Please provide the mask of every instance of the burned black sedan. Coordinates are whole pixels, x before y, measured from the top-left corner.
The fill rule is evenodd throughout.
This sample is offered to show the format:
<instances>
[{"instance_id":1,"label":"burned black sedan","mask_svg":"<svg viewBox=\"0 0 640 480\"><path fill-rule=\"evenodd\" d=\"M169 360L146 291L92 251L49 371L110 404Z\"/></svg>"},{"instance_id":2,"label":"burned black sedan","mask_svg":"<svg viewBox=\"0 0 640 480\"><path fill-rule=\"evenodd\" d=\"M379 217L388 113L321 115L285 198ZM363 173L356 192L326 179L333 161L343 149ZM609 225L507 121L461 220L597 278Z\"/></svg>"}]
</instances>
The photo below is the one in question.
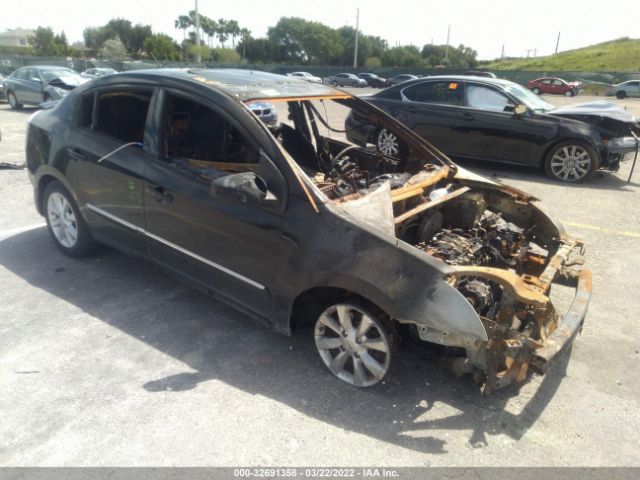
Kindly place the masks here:
<instances>
[{"instance_id":1,"label":"burned black sedan","mask_svg":"<svg viewBox=\"0 0 640 480\"><path fill-rule=\"evenodd\" d=\"M313 335L319 356L330 372L345 382L360 387L375 385L387 375L400 337L427 346L439 345L488 392L525 379L530 368L542 373L575 336L584 321L591 289L590 272L582 267L583 244L566 233L561 225L546 215L532 196L466 172L386 113L349 94L326 86L266 73L234 70L155 70L105 77L75 89L53 109L37 112L28 123L27 162L37 206L57 247L70 256L88 255L99 241L151 262L289 336L298 330ZM347 143L324 107L331 102L396 135L408 148L403 159ZM259 100L286 107L289 117L275 129L269 129L247 106ZM575 299L564 315L555 308L548 295L554 282L575 287Z\"/></svg>"}]
</instances>

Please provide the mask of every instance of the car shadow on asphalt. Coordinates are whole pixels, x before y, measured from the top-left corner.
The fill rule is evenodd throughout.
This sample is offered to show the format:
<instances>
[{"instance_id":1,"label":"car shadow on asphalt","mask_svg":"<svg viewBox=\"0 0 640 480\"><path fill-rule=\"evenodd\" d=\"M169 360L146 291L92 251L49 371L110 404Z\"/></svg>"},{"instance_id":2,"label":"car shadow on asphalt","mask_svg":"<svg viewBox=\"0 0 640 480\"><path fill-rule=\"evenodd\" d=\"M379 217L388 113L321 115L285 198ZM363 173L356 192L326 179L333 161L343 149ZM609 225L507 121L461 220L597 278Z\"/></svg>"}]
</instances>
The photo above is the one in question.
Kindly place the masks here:
<instances>
[{"instance_id":1,"label":"car shadow on asphalt","mask_svg":"<svg viewBox=\"0 0 640 480\"><path fill-rule=\"evenodd\" d=\"M0 240L0 265L34 287L57 297L151 347L184 363L186 372L161 378L150 378L139 387L149 392L173 392L176 396L214 379L249 393L268 397L315 419L337 427L425 453L448 454L447 436L450 431L469 432L469 444L476 449L488 446L491 436L506 435L518 441L531 428L554 396L565 374L569 353L543 379L527 398L523 398L516 387L499 391L490 396L483 396L467 377L457 379L443 370L428 352L416 352L415 348L400 349L386 381L370 389L357 389L340 382L326 370L315 350L311 329L302 329L292 337L281 336L259 325L231 308L188 287L153 266L106 248L93 256L80 260L68 258L55 249L44 226ZM518 402L516 413L511 413L514 401Z\"/></svg>"},{"instance_id":2,"label":"car shadow on asphalt","mask_svg":"<svg viewBox=\"0 0 640 480\"><path fill-rule=\"evenodd\" d=\"M527 167L488 162L476 162L464 160L466 161L455 161L462 167L490 179L508 184L510 180L518 180L537 183L564 188L611 190L623 192L634 192L630 187L640 187L640 163L637 164L630 183L627 182L629 172L621 173L602 171L596 172L592 178L585 182L579 183L565 183L548 178L541 170Z\"/></svg>"}]
</instances>

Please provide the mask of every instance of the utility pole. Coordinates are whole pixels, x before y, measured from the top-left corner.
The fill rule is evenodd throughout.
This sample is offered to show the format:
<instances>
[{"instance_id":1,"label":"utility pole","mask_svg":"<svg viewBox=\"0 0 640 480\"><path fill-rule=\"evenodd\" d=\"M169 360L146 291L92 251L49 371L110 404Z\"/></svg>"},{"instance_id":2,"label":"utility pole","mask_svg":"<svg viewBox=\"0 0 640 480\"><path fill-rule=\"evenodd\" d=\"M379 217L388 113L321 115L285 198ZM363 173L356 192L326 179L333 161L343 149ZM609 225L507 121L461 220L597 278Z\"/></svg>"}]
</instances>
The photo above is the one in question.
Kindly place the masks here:
<instances>
[{"instance_id":1,"label":"utility pole","mask_svg":"<svg viewBox=\"0 0 640 480\"><path fill-rule=\"evenodd\" d=\"M450 25L448 25L447 35L447 39L445 53L444 61L447 61L448 59L448 54L450 38Z\"/></svg>"},{"instance_id":2,"label":"utility pole","mask_svg":"<svg viewBox=\"0 0 640 480\"><path fill-rule=\"evenodd\" d=\"M359 23L359 8L357 8L356 19L355 40L354 56L353 67L357 68L358 49L358 45Z\"/></svg>"},{"instance_id":3,"label":"utility pole","mask_svg":"<svg viewBox=\"0 0 640 480\"><path fill-rule=\"evenodd\" d=\"M502 46L501 57L500 57L501 59L504 58L505 44L502 44Z\"/></svg>"},{"instance_id":4,"label":"utility pole","mask_svg":"<svg viewBox=\"0 0 640 480\"><path fill-rule=\"evenodd\" d=\"M558 52L559 43L560 39L560 32L558 32L557 42L556 43L555 54L559 53Z\"/></svg>"},{"instance_id":5,"label":"utility pole","mask_svg":"<svg viewBox=\"0 0 640 480\"><path fill-rule=\"evenodd\" d=\"M198 0L195 0L195 12L196 42L197 48L196 59L197 63L201 63L202 57L201 59L200 46L200 22L198 6Z\"/></svg>"},{"instance_id":6,"label":"utility pole","mask_svg":"<svg viewBox=\"0 0 640 480\"><path fill-rule=\"evenodd\" d=\"M537 48L534 48L534 51L533 56L536 57L537 55Z\"/></svg>"}]
</instances>

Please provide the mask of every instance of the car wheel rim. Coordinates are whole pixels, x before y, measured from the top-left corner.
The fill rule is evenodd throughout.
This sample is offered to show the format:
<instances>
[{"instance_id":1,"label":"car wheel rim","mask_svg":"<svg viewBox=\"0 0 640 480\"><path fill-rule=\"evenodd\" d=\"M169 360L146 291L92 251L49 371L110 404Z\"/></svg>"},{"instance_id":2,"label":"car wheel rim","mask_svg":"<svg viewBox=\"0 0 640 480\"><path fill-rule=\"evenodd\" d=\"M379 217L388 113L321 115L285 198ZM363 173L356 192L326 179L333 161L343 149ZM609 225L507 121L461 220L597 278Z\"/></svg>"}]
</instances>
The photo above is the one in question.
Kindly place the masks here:
<instances>
[{"instance_id":1,"label":"car wheel rim","mask_svg":"<svg viewBox=\"0 0 640 480\"><path fill-rule=\"evenodd\" d=\"M386 129L382 129L378 135L377 146L379 151L385 155L396 156L399 154L399 142L397 137Z\"/></svg>"},{"instance_id":2,"label":"car wheel rim","mask_svg":"<svg viewBox=\"0 0 640 480\"><path fill-rule=\"evenodd\" d=\"M51 229L55 237L60 244L67 248L72 248L77 242L78 229L75 215L69 201L60 193L54 192L49 197L47 203L47 215Z\"/></svg>"},{"instance_id":3,"label":"car wheel rim","mask_svg":"<svg viewBox=\"0 0 640 480\"><path fill-rule=\"evenodd\" d=\"M573 96L572 95L571 91L566 91L565 94L566 98L567 97Z\"/></svg>"},{"instance_id":4,"label":"car wheel rim","mask_svg":"<svg viewBox=\"0 0 640 480\"><path fill-rule=\"evenodd\" d=\"M346 304L337 304L324 311L317 320L314 332L316 347L324 363L335 376L349 384L360 387L366 387L374 385L384 378L389 368L390 360L390 348L389 341L380 323L366 312L357 306Z\"/></svg>"},{"instance_id":5,"label":"car wheel rim","mask_svg":"<svg viewBox=\"0 0 640 480\"><path fill-rule=\"evenodd\" d=\"M570 145L561 148L555 152L551 160L551 169L555 177L564 181L575 181L584 178L589 172L591 168L592 162L591 156L583 147L575 145Z\"/></svg>"}]
</instances>

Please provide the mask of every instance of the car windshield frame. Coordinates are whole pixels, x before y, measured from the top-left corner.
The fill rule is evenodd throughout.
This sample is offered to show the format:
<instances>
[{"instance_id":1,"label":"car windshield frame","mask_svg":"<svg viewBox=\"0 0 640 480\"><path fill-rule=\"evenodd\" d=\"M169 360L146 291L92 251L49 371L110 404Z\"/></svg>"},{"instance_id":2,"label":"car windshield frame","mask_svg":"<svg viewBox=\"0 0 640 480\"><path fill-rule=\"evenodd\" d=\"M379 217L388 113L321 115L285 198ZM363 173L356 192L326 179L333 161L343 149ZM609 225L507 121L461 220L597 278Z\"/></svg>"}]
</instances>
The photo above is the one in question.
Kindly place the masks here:
<instances>
[{"instance_id":1,"label":"car windshield frame","mask_svg":"<svg viewBox=\"0 0 640 480\"><path fill-rule=\"evenodd\" d=\"M549 112L556 109L556 107L542 99L531 91L517 84L509 84L503 86L503 89L510 95L526 106L531 110L535 112Z\"/></svg>"}]
</instances>

